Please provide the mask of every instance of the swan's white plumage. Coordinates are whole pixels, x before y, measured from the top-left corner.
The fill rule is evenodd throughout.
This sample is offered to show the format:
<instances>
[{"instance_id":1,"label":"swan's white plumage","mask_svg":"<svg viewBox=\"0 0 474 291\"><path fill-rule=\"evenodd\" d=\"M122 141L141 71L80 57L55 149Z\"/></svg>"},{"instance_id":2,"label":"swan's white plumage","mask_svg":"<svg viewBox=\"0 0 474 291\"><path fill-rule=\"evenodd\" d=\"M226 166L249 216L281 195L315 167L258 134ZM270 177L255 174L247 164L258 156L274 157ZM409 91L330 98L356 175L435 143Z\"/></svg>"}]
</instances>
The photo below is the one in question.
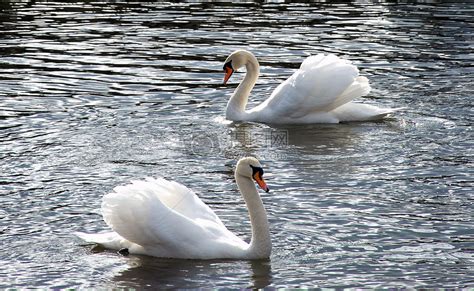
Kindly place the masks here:
<instances>
[{"instance_id":1,"label":"swan's white plumage","mask_svg":"<svg viewBox=\"0 0 474 291\"><path fill-rule=\"evenodd\" d=\"M184 234L179 231L183 228L201 230L201 225L206 225L205 231L211 234L215 233L220 234L226 230L222 222L207 205L202 202L190 189L180 184L162 179L147 178L146 181L133 181L131 185L115 187L113 192L103 196L102 209L104 219L111 228L125 238L141 245L165 244L174 243L179 235L183 240L185 235L193 235L192 232Z\"/></svg>"},{"instance_id":2,"label":"swan's white plumage","mask_svg":"<svg viewBox=\"0 0 474 291\"><path fill-rule=\"evenodd\" d=\"M199 199L195 193L183 185L160 178L156 179L148 178L144 181L134 181L129 185L115 187L114 191L104 196L102 202L102 211L104 220L114 232L95 234L76 233L79 237L86 241L100 244L108 248L118 250L122 248L128 248L130 253L152 255L150 256L195 259L230 258L255 258L255 254L251 250L251 246L228 230L216 214L204 203ZM255 185L253 185L253 190L257 196ZM243 189L252 193L252 189ZM248 205L250 213L252 206ZM266 226L266 220L262 223Z\"/></svg>"},{"instance_id":3,"label":"swan's white plumage","mask_svg":"<svg viewBox=\"0 0 474 291\"><path fill-rule=\"evenodd\" d=\"M226 63L235 59L240 60L234 63L247 65L247 74L255 77L246 78L239 86L241 90L237 89L228 104L227 112L228 118L235 121L253 121L269 123L335 123L345 121L361 121L379 119L393 112L393 109L382 109L371 106L360 106L352 101L356 98L366 95L371 91L368 79L359 75L358 69L348 61L331 54L327 55L320 54L306 58L298 70L276 88L269 98L255 108L242 112L238 112L240 108L245 108L245 105L236 108L235 104L247 104L249 90L243 90L243 88L252 88L257 80L259 67L257 59L249 52L240 50L235 52L228 57ZM346 104L345 110L336 110Z\"/></svg>"}]
</instances>

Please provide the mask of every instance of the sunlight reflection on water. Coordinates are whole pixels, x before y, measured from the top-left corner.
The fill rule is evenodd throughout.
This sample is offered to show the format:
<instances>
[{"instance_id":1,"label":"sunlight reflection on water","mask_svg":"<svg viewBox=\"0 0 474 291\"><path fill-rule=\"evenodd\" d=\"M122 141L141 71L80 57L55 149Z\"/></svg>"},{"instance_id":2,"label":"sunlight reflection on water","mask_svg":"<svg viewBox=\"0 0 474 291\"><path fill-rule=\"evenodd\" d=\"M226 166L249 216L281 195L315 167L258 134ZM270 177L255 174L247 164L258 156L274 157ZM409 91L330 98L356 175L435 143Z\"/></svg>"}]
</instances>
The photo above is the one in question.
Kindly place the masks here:
<instances>
[{"instance_id":1,"label":"sunlight reflection on water","mask_svg":"<svg viewBox=\"0 0 474 291\"><path fill-rule=\"evenodd\" d=\"M289 287L472 287L473 267L472 192L472 61L470 39L473 18L469 4L442 2L434 4L255 3L84 3L2 2L0 18L0 157L1 234L8 251L1 254L3 280L0 287L78 288L82 287L181 288L235 287L240 288ZM245 207L232 177L236 159L247 154L260 157L271 192L262 194L271 225L273 253L270 261L184 261L133 256L124 257L109 251L92 251L71 235L75 231L90 232L108 230L100 215L100 198L116 186L148 176L162 176L190 186L218 214L229 229L249 241L250 229ZM260 60L262 73L247 106L256 106L310 54L334 53L354 62L371 82L373 92L358 102L406 109L382 122L329 125L277 126L249 123L229 123L223 118L226 102L243 74L238 74L228 87L222 86L222 61L237 47L252 50Z\"/></svg>"}]
</instances>

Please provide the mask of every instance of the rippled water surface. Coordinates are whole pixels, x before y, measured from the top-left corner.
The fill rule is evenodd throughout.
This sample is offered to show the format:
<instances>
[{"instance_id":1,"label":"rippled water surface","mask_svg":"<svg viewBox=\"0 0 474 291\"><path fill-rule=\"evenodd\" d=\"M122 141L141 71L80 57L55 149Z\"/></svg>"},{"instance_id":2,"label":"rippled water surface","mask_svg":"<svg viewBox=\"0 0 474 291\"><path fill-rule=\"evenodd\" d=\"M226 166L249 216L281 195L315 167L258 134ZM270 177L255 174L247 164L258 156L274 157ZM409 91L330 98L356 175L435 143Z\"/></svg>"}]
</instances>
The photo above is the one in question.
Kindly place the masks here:
<instances>
[{"instance_id":1,"label":"rippled water surface","mask_svg":"<svg viewBox=\"0 0 474 291\"><path fill-rule=\"evenodd\" d=\"M137 288L182 287L474 287L473 172L473 56L474 6L469 2L398 5L392 4L272 4L159 3L2 1L0 19L0 189L1 287L133 287ZM162 176L190 186L219 215L228 228L248 241L251 232L246 210L233 179L235 160L244 155L258 156L266 170L266 181L273 191L262 194L271 225L273 252L269 261L191 261L123 255L86 246L71 233L78 231L92 232L108 230L100 215L101 197L117 185L148 176ZM252 94L249 107L263 101L279 83L286 79L308 55L327 52L352 60L371 81L373 92L357 101L387 107L405 107L402 111L382 122L277 127L250 123L229 124L222 121L227 100L244 74L236 74L227 87L222 86L222 65L227 55L237 48L248 48L260 59L262 74Z\"/></svg>"}]
</instances>

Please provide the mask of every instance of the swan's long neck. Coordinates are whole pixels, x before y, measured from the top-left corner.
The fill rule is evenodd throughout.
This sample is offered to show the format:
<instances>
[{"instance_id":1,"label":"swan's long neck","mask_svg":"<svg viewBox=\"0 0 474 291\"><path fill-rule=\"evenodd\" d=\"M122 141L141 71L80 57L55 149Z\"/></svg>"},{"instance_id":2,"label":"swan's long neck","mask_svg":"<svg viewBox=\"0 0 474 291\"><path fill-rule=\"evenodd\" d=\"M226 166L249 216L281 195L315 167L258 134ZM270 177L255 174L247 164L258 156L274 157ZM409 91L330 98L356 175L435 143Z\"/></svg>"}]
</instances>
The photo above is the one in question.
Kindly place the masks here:
<instances>
[{"instance_id":1,"label":"swan's long neck","mask_svg":"<svg viewBox=\"0 0 474 291\"><path fill-rule=\"evenodd\" d=\"M268 258L270 255L272 246L270 237L269 226L266 212L261 199L258 193L254 183L250 178L237 174L235 176L238 187L247 205L251 223L252 232L252 236L248 253L248 258Z\"/></svg>"},{"instance_id":2,"label":"swan's long neck","mask_svg":"<svg viewBox=\"0 0 474 291\"><path fill-rule=\"evenodd\" d=\"M245 114L246 116L245 108L247 104L249 95L255 84L258 78L259 74L259 64L256 58L252 55L248 55L248 60L246 64L246 74L243 80L236 89L234 93L230 99L227 105L226 114L226 118L229 120L239 121L240 120L245 120Z\"/></svg>"}]
</instances>

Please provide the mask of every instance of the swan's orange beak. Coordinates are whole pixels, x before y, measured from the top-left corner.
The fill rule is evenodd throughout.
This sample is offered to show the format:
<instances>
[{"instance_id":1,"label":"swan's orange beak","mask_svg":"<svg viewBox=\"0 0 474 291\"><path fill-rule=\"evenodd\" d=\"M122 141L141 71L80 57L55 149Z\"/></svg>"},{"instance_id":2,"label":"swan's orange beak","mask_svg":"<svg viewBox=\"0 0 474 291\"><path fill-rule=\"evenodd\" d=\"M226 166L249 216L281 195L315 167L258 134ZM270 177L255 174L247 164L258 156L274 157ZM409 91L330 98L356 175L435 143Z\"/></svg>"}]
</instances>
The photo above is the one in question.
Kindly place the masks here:
<instances>
[{"instance_id":1,"label":"swan's orange beak","mask_svg":"<svg viewBox=\"0 0 474 291\"><path fill-rule=\"evenodd\" d=\"M233 73L234 71L231 66L225 66L224 69L225 74L223 83L225 86L227 82Z\"/></svg>"},{"instance_id":2,"label":"swan's orange beak","mask_svg":"<svg viewBox=\"0 0 474 291\"><path fill-rule=\"evenodd\" d=\"M261 189L265 191L265 192L269 192L269 189L265 182L261 176L260 172L256 172L253 176L253 177Z\"/></svg>"}]
</instances>

